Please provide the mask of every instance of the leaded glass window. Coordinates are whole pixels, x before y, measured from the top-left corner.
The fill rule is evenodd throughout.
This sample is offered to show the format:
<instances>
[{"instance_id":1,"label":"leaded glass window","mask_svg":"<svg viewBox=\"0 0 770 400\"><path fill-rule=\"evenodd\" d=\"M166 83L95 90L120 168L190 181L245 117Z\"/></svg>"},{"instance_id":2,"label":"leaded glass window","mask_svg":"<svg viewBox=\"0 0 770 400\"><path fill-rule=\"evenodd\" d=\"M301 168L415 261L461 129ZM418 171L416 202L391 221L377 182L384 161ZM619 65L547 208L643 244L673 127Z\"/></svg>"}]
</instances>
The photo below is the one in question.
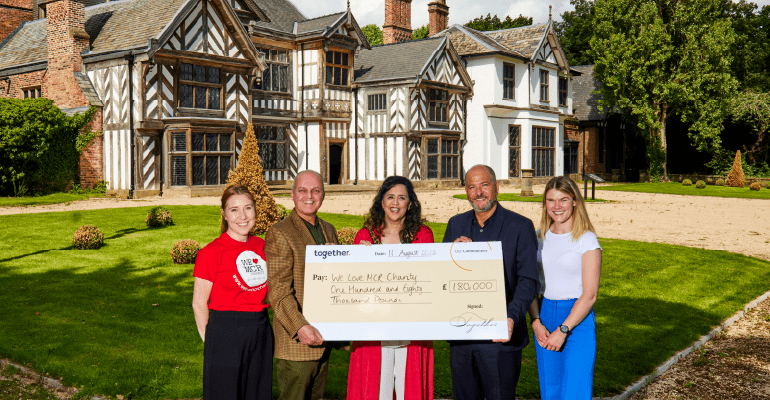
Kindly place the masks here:
<instances>
[{"instance_id":1,"label":"leaded glass window","mask_svg":"<svg viewBox=\"0 0 770 400\"><path fill-rule=\"evenodd\" d=\"M222 109L221 102L221 93L222 89L220 68L216 67L208 67L186 63L182 63L180 75L179 104L180 107L217 110Z\"/></svg>"},{"instance_id":2,"label":"leaded glass window","mask_svg":"<svg viewBox=\"0 0 770 400\"><path fill-rule=\"evenodd\" d=\"M288 128L284 126L276 126L262 125L264 126L255 127L255 131L258 132L258 139L260 156L262 160L263 170L283 170L287 169L287 154L288 146L287 141L288 137L287 130Z\"/></svg>"},{"instance_id":3,"label":"leaded glass window","mask_svg":"<svg viewBox=\"0 0 770 400\"><path fill-rule=\"evenodd\" d=\"M258 90L279 92L288 93L291 91L291 73L288 56L288 52L284 50L258 48L259 51L265 53L265 60L267 67L263 72L261 79L254 81L254 89Z\"/></svg>"},{"instance_id":4,"label":"leaded glass window","mask_svg":"<svg viewBox=\"0 0 770 400\"><path fill-rule=\"evenodd\" d=\"M187 152L188 133L184 132L171 132L170 137L171 169L171 185L180 186L186 186L188 173L190 177L190 182L192 186L209 185L222 185L226 182L233 158L232 133L226 133L191 132L189 136L190 144Z\"/></svg>"},{"instance_id":5,"label":"leaded glass window","mask_svg":"<svg viewBox=\"0 0 770 400\"><path fill-rule=\"evenodd\" d=\"M555 128L536 127L532 127L532 158L533 176L537 177L554 175L555 132Z\"/></svg>"},{"instance_id":6,"label":"leaded glass window","mask_svg":"<svg viewBox=\"0 0 770 400\"><path fill-rule=\"evenodd\" d=\"M520 126L511 125L513 126L509 126L509 177L518 177L520 169L520 154L521 130Z\"/></svg>"}]
</instances>

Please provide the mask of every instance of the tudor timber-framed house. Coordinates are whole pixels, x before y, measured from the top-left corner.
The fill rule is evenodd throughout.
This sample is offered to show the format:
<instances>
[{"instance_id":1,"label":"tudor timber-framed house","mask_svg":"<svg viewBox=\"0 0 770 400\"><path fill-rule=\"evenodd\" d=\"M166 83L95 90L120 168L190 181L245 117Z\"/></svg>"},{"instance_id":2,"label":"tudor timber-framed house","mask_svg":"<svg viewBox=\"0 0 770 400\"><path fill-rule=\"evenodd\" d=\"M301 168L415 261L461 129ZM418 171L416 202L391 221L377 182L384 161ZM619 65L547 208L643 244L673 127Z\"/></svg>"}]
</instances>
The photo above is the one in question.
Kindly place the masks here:
<instances>
[{"instance_id":1,"label":"tudor timber-framed house","mask_svg":"<svg viewBox=\"0 0 770 400\"><path fill-rule=\"evenodd\" d=\"M465 102L473 93L471 80L459 56L448 39L443 37L381 45L361 53L355 73L357 123L355 132L351 132L351 157L356 161L350 165L350 175L360 181L380 181L391 175L405 176L414 181L437 180L459 180L462 175L460 148L465 138Z\"/></svg>"},{"instance_id":2,"label":"tudor timber-framed house","mask_svg":"<svg viewBox=\"0 0 770 400\"><path fill-rule=\"evenodd\" d=\"M467 142L464 148L464 165L486 164L494 169L498 179L517 181L524 175L532 174L536 182L544 182L550 177L563 175L565 170L565 120L573 117L572 77L581 73L570 68L553 26L550 17L547 23L503 30L480 32L457 24L436 34L448 37L464 61L466 69L475 83L474 89L476 94L467 104Z\"/></svg>"},{"instance_id":3,"label":"tudor timber-framed house","mask_svg":"<svg viewBox=\"0 0 770 400\"><path fill-rule=\"evenodd\" d=\"M0 42L0 94L6 97L47 97L66 112L82 111L91 104L99 109L92 127L105 133L91 144L80 161L81 182L87 185L105 178L109 190L123 196L219 194L229 171L236 163L247 124L254 123L268 181L280 183L293 179L299 169L316 169L329 178L329 143L344 142L352 114L351 85L355 51L369 45L349 10L308 20L287 0L263 0L259 5L252 0L101 0L35 0L32 14L39 19L23 23Z\"/></svg>"}]
</instances>

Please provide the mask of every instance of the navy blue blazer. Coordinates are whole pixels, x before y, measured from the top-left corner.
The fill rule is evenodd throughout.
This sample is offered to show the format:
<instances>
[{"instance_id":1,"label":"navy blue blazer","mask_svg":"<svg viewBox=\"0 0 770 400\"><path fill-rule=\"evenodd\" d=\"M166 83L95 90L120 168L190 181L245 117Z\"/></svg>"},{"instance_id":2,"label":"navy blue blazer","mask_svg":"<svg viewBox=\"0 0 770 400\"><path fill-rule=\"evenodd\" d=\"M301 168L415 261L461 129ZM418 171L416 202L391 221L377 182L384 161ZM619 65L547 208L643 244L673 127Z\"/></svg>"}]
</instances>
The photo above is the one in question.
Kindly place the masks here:
<instances>
[{"instance_id":1,"label":"navy blue blazer","mask_svg":"<svg viewBox=\"0 0 770 400\"><path fill-rule=\"evenodd\" d=\"M493 224L484 228L493 229L497 232L496 236L502 244L506 294L507 314L514 322L514 327L510 341L505 343L496 343L503 351L514 351L523 349L529 342L528 330L525 316L531 304L539 291L539 278L537 266L537 243L535 231L532 221L512 211L505 209L498 203L498 208ZM472 210L453 217L449 220L443 242L451 242L462 236L471 237L472 222L475 217L474 211ZM457 341L452 344L461 344L467 341Z\"/></svg>"}]
</instances>

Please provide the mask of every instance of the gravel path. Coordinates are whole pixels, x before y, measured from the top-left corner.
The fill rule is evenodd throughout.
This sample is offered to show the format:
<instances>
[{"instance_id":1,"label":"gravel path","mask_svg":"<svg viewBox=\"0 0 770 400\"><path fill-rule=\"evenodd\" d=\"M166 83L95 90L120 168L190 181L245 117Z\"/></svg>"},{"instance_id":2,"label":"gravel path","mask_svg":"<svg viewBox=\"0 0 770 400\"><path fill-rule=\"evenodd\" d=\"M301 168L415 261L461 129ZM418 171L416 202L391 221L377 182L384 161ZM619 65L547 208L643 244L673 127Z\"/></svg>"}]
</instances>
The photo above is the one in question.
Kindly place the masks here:
<instances>
[{"instance_id":1,"label":"gravel path","mask_svg":"<svg viewBox=\"0 0 770 400\"><path fill-rule=\"evenodd\" d=\"M588 203L588 210L599 237L671 244L714 250L723 250L770 260L770 225L766 218L770 213L770 200L744 199L605 191L596 191L598 197L613 202L607 203ZM137 200L93 199L65 204L30 207L0 207L0 215L27 213L129 207L150 207L156 205L219 205L219 198L213 197L183 198L155 198ZM418 196L423 206L425 218L434 222L446 222L451 216L470 209L468 201L452 198L457 194L464 194L463 189L418 191ZM322 212L364 215L371 206L373 193L340 194L329 192L321 210ZM537 222L540 217L541 207L540 203L502 202L504 206ZM276 197L278 203L290 208L294 205L289 197ZM502 193L519 193L519 189L512 187L501 187ZM536 185L535 192L540 194L544 188Z\"/></svg>"}]
</instances>

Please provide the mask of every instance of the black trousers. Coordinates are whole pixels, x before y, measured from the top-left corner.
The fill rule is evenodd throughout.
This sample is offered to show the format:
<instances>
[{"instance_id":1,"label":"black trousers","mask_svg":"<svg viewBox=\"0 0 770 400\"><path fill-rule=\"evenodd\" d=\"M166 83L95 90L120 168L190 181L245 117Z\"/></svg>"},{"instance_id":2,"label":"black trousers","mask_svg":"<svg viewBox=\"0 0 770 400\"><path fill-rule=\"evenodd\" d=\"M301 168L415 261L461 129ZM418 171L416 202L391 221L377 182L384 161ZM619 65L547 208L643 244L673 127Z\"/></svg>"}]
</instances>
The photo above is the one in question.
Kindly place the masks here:
<instances>
[{"instance_id":1,"label":"black trousers","mask_svg":"<svg viewBox=\"0 0 770 400\"><path fill-rule=\"evenodd\" d=\"M257 312L222 311L211 310L205 336L203 376L203 400L264 400L270 400L272 392L272 374L273 334L269 321L267 311Z\"/></svg>"},{"instance_id":2,"label":"black trousers","mask_svg":"<svg viewBox=\"0 0 770 400\"><path fill-rule=\"evenodd\" d=\"M475 400L482 399L491 400L514 399L521 368L522 351L499 351L499 345L494 343L454 344L450 348L450 367L452 375L453 394L454 400Z\"/></svg>"}]
</instances>

